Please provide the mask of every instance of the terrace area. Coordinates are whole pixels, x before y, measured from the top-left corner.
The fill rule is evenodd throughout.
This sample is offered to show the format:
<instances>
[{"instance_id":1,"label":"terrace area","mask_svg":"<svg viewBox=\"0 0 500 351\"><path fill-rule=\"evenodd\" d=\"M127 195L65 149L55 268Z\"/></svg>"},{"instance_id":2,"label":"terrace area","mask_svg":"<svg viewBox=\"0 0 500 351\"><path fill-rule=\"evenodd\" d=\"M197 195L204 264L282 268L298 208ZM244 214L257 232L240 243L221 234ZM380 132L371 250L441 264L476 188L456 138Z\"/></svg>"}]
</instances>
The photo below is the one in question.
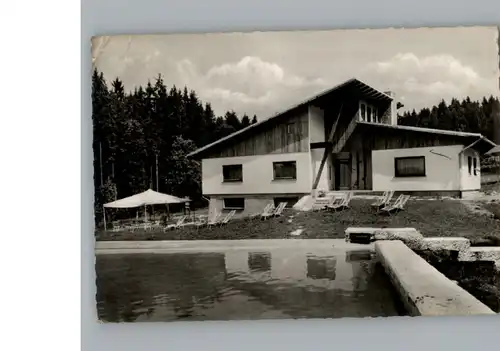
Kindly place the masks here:
<instances>
[{"instance_id":1,"label":"terrace area","mask_svg":"<svg viewBox=\"0 0 500 351\"><path fill-rule=\"evenodd\" d=\"M235 217L226 225L221 227L217 226L210 228L197 228L187 225L175 230L146 230L107 232L100 231L96 233L96 241L130 241L153 240L227 240L250 239L327 239L344 238L345 229L349 227L374 227L387 228L410 227L417 228L425 237L465 237L470 239L473 245L476 241L482 245L500 246L500 220L496 218L494 214L500 212L500 201L496 200L481 201L475 200L470 201L449 199L425 199L411 198L408 202L404 211L391 216L379 214L369 205L375 200L370 199L354 197L350 205L350 209L334 213L326 211L312 212L304 212L285 209L282 216L262 221L258 219L240 218Z\"/></svg>"}]
</instances>

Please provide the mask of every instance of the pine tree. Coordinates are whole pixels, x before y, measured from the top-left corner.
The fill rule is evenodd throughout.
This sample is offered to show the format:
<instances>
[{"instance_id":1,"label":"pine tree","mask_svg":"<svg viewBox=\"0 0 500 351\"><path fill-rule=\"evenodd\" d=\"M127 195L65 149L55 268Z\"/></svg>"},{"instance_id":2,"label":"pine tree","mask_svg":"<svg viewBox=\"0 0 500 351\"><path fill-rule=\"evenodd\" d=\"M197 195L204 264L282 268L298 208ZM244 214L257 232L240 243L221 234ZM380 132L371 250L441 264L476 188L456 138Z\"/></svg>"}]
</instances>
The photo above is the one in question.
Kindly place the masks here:
<instances>
[{"instance_id":1,"label":"pine tree","mask_svg":"<svg viewBox=\"0 0 500 351\"><path fill-rule=\"evenodd\" d=\"M241 120L241 124L242 128L248 127L251 123L249 118L245 113Z\"/></svg>"},{"instance_id":2,"label":"pine tree","mask_svg":"<svg viewBox=\"0 0 500 351\"><path fill-rule=\"evenodd\" d=\"M186 158L187 153L251 124L247 115L240 119L234 111L229 111L222 117L216 117L209 103L203 103L194 92L185 87L181 90L173 86L168 90L161 75L157 76L154 83L148 82L145 87L139 86L129 93L125 92L123 84L120 79L114 79L109 89L102 74L95 70L92 76L92 114L94 134L93 148L94 152L95 217L97 222L102 221L102 204L109 200L111 192L114 197L122 198L158 185L161 191L180 196L189 196L195 201L201 197L201 171L197 162ZM251 123L257 122L255 115Z\"/></svg>"}]
</instances>

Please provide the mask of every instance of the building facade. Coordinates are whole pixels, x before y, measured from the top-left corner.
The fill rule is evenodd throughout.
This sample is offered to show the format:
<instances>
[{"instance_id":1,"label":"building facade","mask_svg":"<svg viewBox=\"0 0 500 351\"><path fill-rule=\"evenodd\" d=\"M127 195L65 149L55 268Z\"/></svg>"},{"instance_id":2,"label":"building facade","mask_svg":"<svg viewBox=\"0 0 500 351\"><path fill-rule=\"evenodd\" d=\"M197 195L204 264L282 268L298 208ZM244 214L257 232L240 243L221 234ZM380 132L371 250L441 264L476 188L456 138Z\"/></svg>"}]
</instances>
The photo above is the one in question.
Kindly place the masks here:
<instances>
[{"instance_id":1,"label":"building facade","mask_svg":"<svg viewBox=\"0 0 500 351\"><path fill-rule=\"evenodd\" d=\"M187 156L200 160L202 167L202 190L205 197L210 197L210 210L239 210L248 213L260 212L267 203L286 201L292 205L305 195L316 194L315 190L333 191L340 190L380 191L393 190L399 192L436 193L460 196L463 192L480 190L479 156L496 145L479 134L401 126L397 124L397 110L394 94L377 90L356 79L351 79L292 108L230 135L195 151Z\"/></svg>"}]
</instances>

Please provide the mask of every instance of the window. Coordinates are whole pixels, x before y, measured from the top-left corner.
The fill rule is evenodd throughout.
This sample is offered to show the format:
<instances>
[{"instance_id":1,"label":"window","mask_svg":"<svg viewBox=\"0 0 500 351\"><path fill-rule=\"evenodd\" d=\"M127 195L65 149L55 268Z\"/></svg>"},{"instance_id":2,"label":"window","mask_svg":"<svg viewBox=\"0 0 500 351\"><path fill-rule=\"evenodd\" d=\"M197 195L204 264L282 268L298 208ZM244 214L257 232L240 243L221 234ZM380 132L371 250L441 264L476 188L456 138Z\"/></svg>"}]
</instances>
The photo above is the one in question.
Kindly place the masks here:
<instances>
[{"instance_id":1,"label":"window","mask_svg":"<svg viewBox=\"0 0 500 351\"><path fill-rule=\"evenodd\" d=\"M239 210L243 210L244 208L245 203L244 198L225 198L223 199L224 203L224 209L231 209L231 210L235 209Z\"/></svg>"},{"instance_id":2,"label":"window","mask_svg":"<svg viewBox=\"0 0 500 351\"><path fill-rule=\"evenodd\" d=\"M367 122L371 122L372 121L371 116L372 111L371 107L367 107Z\"/></svg>"},{"instance_id":3,"label":"window","mask_svg":"<svg viewBox=\"0 0 500 351\"><path fill-rule=\"evenodd\" d=\"M274 206L277 207L281 202L285 202L287 203L286 208L290 208L296 203L299 201L299 197L277 197L273 199L274 201Z\"/></svg>"},{"instance_id":4,"label":"window","mask_svg":"<svg viewBox=\"0 0 500 351\"><path fill-rule=\"evenodd\" d=\"M270 253L268 253L252 252L248 254L248 266L251 272L267 272L271 270L271 257Z\"/></svg>"},{"instance_id":5,"label":"window","mask_svg":"<svg viewBox=\"0 0 500 351\"><path fill-rule=\"evenodd\" d=\"M223 168L223 181L226 182L242 182L243 180L242 169L242 165L224 165Z\"/></svg>"},{"instance_id":6,"label":"window","mask_svg":"<svg viewBox=\"0 0 500 351\"><path fill-rule=\"evenodd\" d=\"M291 123L287 124L287 134L293 134L294 130L294 123Z\"/></svg>"},{"instance_id":7,"label":"window","mask_svg":"<svg viewBox=\"0 0 500 351\"><path fill-rule=\"evenodd\" d=\"M307 257L307 277L314 279L322 279L335 280L336 276L336 259L330 259L315 257Z\"/></svg>"},{"instance_id":8,"label":"window","mask_svg":"<svg viewBox=\"0 0 500 351\"><path fill-rule=\"evenodd\" d=\"M296 161L288 161L286 162L273 162L274 180L280 179L296 179Z\"/></svg>"},{"instance_id":9,"label":"window","mask_svg":"<svg viewBox=\"0 0 500 351\"><path fill-rule=\"evenodd\" d=\"M365 117L366 112L366 108L364 104L361 104L361 120L364 121L365 121L366 115Z\"/></svg>"},{"instance_id":10,"label":"window","mask_svg":"<svg viewBox=\"0 0 500 351\"><path fill-rule=\"evenodd\" d=\"M379 122L378 119L378 110L376 108L372 108L372 120L374 123L378 123Z\"/></svg>"},{"instance_id":11,"label":"window","mask_svg":"<svg viewBox=\"0 0 500 351\"><path fill-rule=\"evenodd\" d=\"M425 162L425 156L417 156L415 157L407 157L395 158L395 177L421 177L426 175Z\"/></svg>"},{"instance_id":12,"label":"window","mask_svg":"<svg viewBox=\"0 0 500 351\"><path fill-rule=\"evenodd\" d=\"M472 158L470 155L468 158L468 173L471 174L472 174Z\"/></svg>"},{"instance_id":13,"label":"window","mask_svg":"<svg viewBox=\"0 0 500 351\"><path fill-rule=\"evenodd\" d=\"M477 174L477 159L475 156L473 159L473 173L475 177Z\"/></svg>"}]
</instances>

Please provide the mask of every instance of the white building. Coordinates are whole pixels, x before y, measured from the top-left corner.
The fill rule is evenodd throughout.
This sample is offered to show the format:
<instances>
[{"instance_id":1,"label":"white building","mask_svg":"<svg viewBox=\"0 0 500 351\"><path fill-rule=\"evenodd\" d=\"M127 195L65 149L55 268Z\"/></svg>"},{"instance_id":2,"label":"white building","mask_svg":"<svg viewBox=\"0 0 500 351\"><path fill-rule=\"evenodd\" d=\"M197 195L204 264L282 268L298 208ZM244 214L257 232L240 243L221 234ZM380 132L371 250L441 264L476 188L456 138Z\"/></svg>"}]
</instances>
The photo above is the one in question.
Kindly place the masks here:
<instances>
[{"instance_id":1,"label":"white building","mask_svg":"<svg viewBox=\"0 0 500 351\"><path fill-rule=\"evenodd\" d=\"M461 196L466 192L480 189L479 155L492 149L495 144L479 134L402 126L397 124L396 102L392 93L379 91L356 79L352 79L272 117L252 125L193 152L188 156L202 161L202 193L211 199L210 209L236 209L252 213L261 210L268 201L278 202L287 199L292 206L302 195L310 194L314 189L379 191L392 190L423 195L430 194Z\"/></svg>"}]
</instances>

